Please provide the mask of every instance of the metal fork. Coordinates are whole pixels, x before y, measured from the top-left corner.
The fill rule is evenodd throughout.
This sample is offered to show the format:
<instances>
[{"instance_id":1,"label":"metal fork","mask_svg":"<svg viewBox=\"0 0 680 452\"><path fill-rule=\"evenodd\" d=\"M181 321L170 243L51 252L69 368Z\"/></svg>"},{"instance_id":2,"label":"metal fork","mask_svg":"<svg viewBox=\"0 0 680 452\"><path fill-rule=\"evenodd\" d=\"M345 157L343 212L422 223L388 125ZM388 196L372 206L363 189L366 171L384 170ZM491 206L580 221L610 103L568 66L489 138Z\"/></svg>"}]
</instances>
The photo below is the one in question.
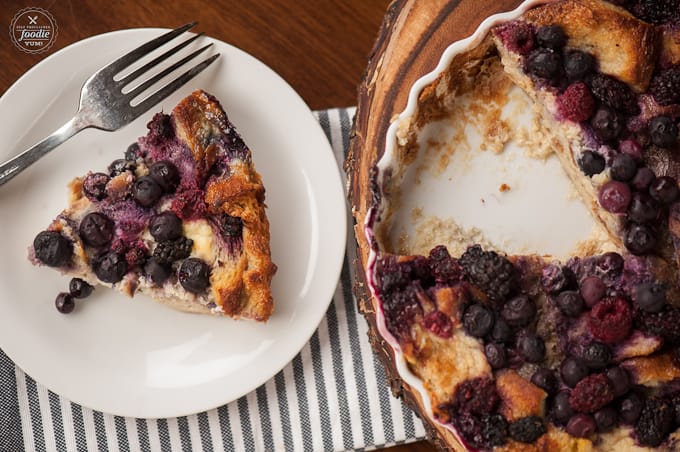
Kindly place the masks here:
<instances>
[{"instance_id":1,"label":"metal fork","mask_svg":"<svg viewBox=\"0 0 680 452\"><path fill-rule=\"evenodd\" d=\"M143 57L195 26L196 21L166 33L142 45L94 73L84 84L81 90L79 107L73 118L46 138L13 158L0 165L0 187L37 160L80 131L91 127L109 131L114 131L128 124L182 86L212 63L220 54L216 54L206 59L144 99L134 106L130 102L154 84L210 47L212 43L198 49L127 92L123 92L123 88L142 75L200 37L202 33L185 40L137 69L117 80L114 77Z\"/></svg>"}]
</instances>

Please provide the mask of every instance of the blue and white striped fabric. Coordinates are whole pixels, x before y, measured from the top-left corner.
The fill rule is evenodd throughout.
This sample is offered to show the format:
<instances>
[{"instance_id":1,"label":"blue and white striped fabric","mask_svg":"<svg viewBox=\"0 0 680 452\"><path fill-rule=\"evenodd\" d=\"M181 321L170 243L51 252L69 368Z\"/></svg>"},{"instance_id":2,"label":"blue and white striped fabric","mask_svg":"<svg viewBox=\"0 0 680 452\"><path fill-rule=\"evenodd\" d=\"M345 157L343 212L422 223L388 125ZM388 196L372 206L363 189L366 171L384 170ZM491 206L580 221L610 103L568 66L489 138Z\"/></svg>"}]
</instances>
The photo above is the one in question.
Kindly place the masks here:
<instances>
[{"instance_id":1,"label":"blue and white striped fabric","mask_svg":"<svg viewBox=\"0 0 680 452\"><path fill-rule=\"evenodd\" d=\"M351 290L353 277L352 263L354 250L350 241L339 282L332 303L314 335L292 362L267 383L240 399L219 408L186 417L150 420L119 417L91 410L71 402L51 392L23 372L0 349L0 451L93 451L334 451L371 448L402 443L424 438L425 432L419 419L391 395L383 369L372 353L367 337L366 323L357 311ZM348 146L352 109L333 109L317 112L316 116L332 145L338 165L342 167Z\"/></svg>"}]
</instances>

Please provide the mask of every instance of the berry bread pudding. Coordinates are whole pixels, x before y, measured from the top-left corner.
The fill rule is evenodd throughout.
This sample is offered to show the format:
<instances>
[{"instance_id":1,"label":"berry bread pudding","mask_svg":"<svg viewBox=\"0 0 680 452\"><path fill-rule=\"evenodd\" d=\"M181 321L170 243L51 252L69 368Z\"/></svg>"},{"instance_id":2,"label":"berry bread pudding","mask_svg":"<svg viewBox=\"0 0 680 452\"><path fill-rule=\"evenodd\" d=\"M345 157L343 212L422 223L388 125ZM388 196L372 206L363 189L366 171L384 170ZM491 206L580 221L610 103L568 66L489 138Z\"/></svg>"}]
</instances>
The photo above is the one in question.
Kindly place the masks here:
<instances>
[{"instance_id":1,"label":"berry bread pudding","mask_svg":"<svg viewBox=\"0 0 680 452\"><path fill-rule=\"evenodd\" d=\"M149 132L127 148L124 158L114 160L105 171L91 172L69 183L69 205L46 229L37 235L29 251L30 259L37 265L47 265L82 281L110 286L129 296L142 293L165 305L184 311L266 321L272 313L273 305L270 283L276 269L270 258L269 227L264 205L265 191L260 175L255 170L250 151L214 97L202 91L196 91L176 105L171 114L157 113L148 124Z\"/></svg>"},{"instance_id":2,"label":"berry bread pudding","mask_svg":"<svg viewBox=\"0 0 680 452\"><path fill-rule=\"evenodd\" d=\"M559 0L550 2L527 1L512 14L488 19L472 38L449 52L440 68L415 87L406 110L389 129L385 154L371 167L367 210L360 230L369 248L364 267L379 334L394 351L396 368L418 410L448 448L458 450L531 451L680 450L680 188L680 133L680 1L647 1ZM459 104L484 81L502 79L522 92L537 115L536 134L549 147L602 235L564 256L535 253L510 253L474 231L455 230L460 237L419 229L420 245L401 237L395 243L394 228L407 195L406 181L416 173L417 184L427 173L413 162L444 165L457 161L423 131L438 121L473 123L482 108L468 109L465 117ZM462 138L453 148L469 146ZM432 152L437 158L421 158Z\"/></svg>"}]
</instances>

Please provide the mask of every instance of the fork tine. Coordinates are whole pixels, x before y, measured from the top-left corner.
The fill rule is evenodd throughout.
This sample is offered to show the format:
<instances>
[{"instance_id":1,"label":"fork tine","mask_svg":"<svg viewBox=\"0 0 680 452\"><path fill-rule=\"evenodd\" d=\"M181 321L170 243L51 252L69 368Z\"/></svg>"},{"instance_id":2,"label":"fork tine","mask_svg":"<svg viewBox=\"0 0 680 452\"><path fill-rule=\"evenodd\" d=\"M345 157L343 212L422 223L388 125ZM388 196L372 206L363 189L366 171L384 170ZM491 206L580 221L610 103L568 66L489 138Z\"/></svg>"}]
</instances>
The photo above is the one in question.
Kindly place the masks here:
<instances>
[{"instance_id":1,"label":"fork tine","mask_svg":"<svg viewBox=\"0 0 680 452\"><path fill-rule=\"evenodd\" d=\"M144 82L137 86L129 92L124 95L128 98L131 99L142 93L145 90L164 77L180 67L210 47L213 43L210 43L178 61L173 64Z\"/></svg>"},{"instance_id":2,"label":"fork tine","mask_svg":"<svg viewBox=\"0 0 680 452\"><path fill-rule=\"evenodd\" d=\"M203 61L178 77L171 82L155 92L138 104L132 107L133 112L137 116L143 113L161 101L174 92L193 78L206 68L221 55L218 53Z\"/></svg>"},{"instance_id":3,"label":"fork tine","mask_svg":"<svg viewBox=\"0 0 680 452\"><path fill-rule=\"evenodd\" d=\"M147 71L188 45L205 34L201 32L177 45L131 73L117 82L122 86L125 86Z\"/></svg>"},{"instance_id":4,"label":"fork tine","mask_svg":"<svg viewBox=\"0 0 680 452\"><path fill-rule=\"evenodd\" d=\"M160 36L140 46L111 63L106 69L115 74L124 69L147 54L173 39L177 36L194 27L198 22L192 22L175 29Z\"/></svg>"}]
</instances>

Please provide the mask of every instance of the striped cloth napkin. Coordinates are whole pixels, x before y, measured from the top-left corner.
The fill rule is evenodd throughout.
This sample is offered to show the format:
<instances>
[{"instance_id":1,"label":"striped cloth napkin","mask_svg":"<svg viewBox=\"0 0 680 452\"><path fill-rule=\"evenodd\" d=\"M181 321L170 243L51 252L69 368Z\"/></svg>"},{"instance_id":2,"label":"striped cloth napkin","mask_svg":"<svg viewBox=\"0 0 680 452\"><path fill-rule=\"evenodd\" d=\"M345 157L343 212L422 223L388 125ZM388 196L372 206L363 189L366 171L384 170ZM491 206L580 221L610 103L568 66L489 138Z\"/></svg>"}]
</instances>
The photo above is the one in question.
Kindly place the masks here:
<instances>
[{"instance_id":1,"label":"striped cloth napkin","mask_svg":"<svg viewBox=\"0 0 680 452\"><path fill-rule=\"evenodd\" d=\"M366 323L358 312L351 290L353 277L352 263L354 250L350 239L339 283L328 311L310 340L293 360L272 379L248 395L216 409L184 417L163 419L133 419L98 412L71 402L50 391L22 371L0 350L0 451L57 451L70 450L127 451L334 451L371 448L408 442L424 438L425 432L420 420L398 400L391 396L382 365L374 357L368 341ZM355 109L333 109L314 113L332 145L338 165L342 168L348 147L351 119Z\"/></svg>"}]
</instances>

